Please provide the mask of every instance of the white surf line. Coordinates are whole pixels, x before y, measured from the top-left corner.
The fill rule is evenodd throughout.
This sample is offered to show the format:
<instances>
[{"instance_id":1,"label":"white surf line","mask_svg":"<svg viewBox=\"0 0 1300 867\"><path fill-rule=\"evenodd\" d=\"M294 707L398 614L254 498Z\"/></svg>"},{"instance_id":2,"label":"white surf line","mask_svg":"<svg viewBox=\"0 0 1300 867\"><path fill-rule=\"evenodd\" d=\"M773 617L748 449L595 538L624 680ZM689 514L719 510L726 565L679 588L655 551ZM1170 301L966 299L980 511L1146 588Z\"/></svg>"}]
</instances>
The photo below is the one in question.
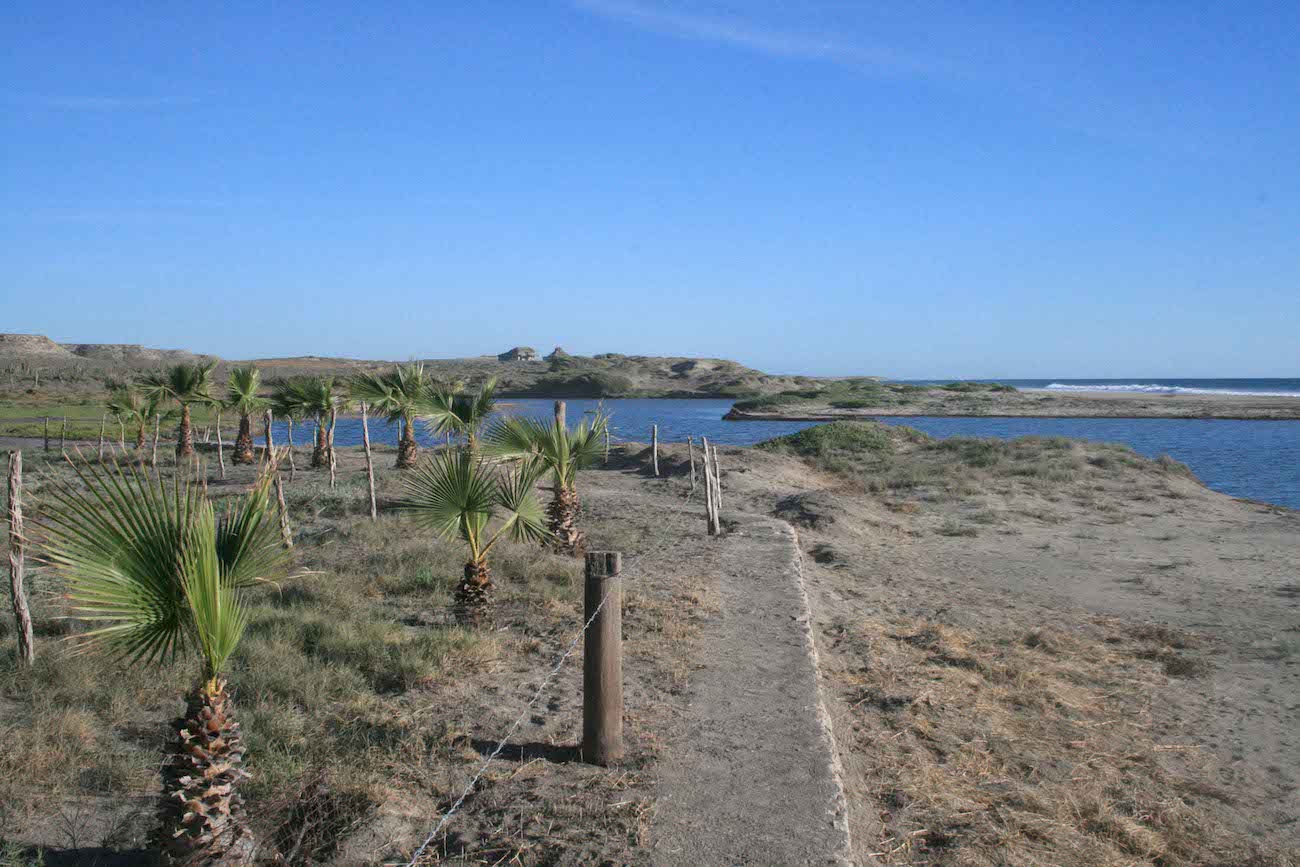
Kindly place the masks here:
<instances>
[{"instance_id":1,"label":"white surf line","mask_svg":"<svg viewBox=\"0 0 1300 867\"><path fill-rule=\"evenodd\" d=\"M835 787L836 808L831 823L843 834L844 850L836 859L839 864L852 867L852 838L849 823L849 811L844 780L844 772L822 683L822 673L813 628L813 614L807 589L801 543L797 529L790 522L780 521L782 525L790 532L795 551L797 586L804 610L803 624L806 648L814 668L816 694L818 698L815 710L830 756L828 767Z\"/></svg>"}]
</instances>

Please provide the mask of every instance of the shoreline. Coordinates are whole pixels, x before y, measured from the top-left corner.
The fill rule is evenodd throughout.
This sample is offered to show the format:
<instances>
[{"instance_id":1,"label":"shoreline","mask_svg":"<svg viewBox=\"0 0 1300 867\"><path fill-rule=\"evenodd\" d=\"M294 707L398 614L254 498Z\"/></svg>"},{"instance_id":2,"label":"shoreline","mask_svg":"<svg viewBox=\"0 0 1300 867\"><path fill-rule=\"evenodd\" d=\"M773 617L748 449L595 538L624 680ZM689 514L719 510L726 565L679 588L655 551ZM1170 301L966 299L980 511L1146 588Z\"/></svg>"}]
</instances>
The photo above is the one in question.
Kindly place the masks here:
<instances>
[{"instance_id":1,"label":"shoreline","mask_svg":"<svg viewBox=\"0 0 1300 867\"><path fill-rule=\"evenodd\" d=\"M890 417L1073 418L1140 419L1145 418L1247 420L1300 420L1300 395L1188 394L1100 391L1073 391L1065 394L1044 389L973 396L951 396L938 391L930 391L911 399L862 408L837 408L812 400L783 408L750 411L733 408L722 417L729 421L834 421Z\"/></svg>"}]
</instances>

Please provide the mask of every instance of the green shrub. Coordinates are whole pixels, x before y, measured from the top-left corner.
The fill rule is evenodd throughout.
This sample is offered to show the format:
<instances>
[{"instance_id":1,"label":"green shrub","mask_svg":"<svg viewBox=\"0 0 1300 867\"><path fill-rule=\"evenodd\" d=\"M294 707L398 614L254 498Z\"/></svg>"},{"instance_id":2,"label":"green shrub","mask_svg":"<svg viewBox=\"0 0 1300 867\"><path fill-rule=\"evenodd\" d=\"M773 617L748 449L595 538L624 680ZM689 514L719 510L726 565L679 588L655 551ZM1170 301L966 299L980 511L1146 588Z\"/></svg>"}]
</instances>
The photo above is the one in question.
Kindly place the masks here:
<instances>
[{"instance_id":1,"label":"green shrub","mask_svg":"<svg viewBox=\"0 0 1300 867\"><path fill-rule=\"evenodd\" d=\"M758 444L756 448L793 454L803 457L829 458L838 453L846 453L850 455L887 455L893 452L893 443L889 431L884 425L860 422L834 422L809 428L797 433L775 438Z\"/></svg>"}]
</instances>

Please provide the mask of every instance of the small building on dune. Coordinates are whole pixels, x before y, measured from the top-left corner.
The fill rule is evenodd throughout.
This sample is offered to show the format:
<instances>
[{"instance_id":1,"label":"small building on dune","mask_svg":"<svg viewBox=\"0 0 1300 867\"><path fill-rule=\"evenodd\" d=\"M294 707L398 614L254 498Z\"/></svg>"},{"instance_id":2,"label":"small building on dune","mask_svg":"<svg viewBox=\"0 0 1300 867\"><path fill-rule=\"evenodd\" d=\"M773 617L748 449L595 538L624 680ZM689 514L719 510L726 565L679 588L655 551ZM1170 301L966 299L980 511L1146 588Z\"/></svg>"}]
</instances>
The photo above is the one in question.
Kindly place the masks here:
<instances>
[{"instance_id":1,"label":"small building on dune","mask_svg":"<svg viewBox=\"0 0 1300 867\"><path fill-rule=\"evenodd\" d=\"M498 355L497 357L499 361L507 362L514 361L536 361L538 358L538 352L532 347L519 346Z\"/></svg>"}]
</instances>

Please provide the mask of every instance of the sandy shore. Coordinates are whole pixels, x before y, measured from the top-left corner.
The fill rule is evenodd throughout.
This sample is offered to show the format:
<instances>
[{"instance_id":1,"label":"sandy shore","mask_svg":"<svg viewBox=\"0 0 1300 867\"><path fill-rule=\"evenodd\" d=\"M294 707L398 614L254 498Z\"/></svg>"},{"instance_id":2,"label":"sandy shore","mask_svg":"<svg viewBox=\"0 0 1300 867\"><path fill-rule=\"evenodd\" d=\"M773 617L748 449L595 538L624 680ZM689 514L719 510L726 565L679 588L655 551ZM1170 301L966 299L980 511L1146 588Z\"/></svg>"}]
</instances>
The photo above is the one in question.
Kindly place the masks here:
<instances>
[{"instance_id":1,"label":"sandy shore","mask_svg":"<svg viewBox=\"0 0 1300 867\"><path fill-rule=\"evenodd\" d=\"M822 421L889 416L1013 417L1076 418L1201 418L1271 420L1300 419L1300 396L1224 394L1162 394L1103 391L1054 392L1045 390L1027 390L1011 393L959 395L933 390L910 398L865 408L836 408L813 400L760 411L730 411L726 417L730 420L793 420Z\"/></svg>"}]
</instances>

